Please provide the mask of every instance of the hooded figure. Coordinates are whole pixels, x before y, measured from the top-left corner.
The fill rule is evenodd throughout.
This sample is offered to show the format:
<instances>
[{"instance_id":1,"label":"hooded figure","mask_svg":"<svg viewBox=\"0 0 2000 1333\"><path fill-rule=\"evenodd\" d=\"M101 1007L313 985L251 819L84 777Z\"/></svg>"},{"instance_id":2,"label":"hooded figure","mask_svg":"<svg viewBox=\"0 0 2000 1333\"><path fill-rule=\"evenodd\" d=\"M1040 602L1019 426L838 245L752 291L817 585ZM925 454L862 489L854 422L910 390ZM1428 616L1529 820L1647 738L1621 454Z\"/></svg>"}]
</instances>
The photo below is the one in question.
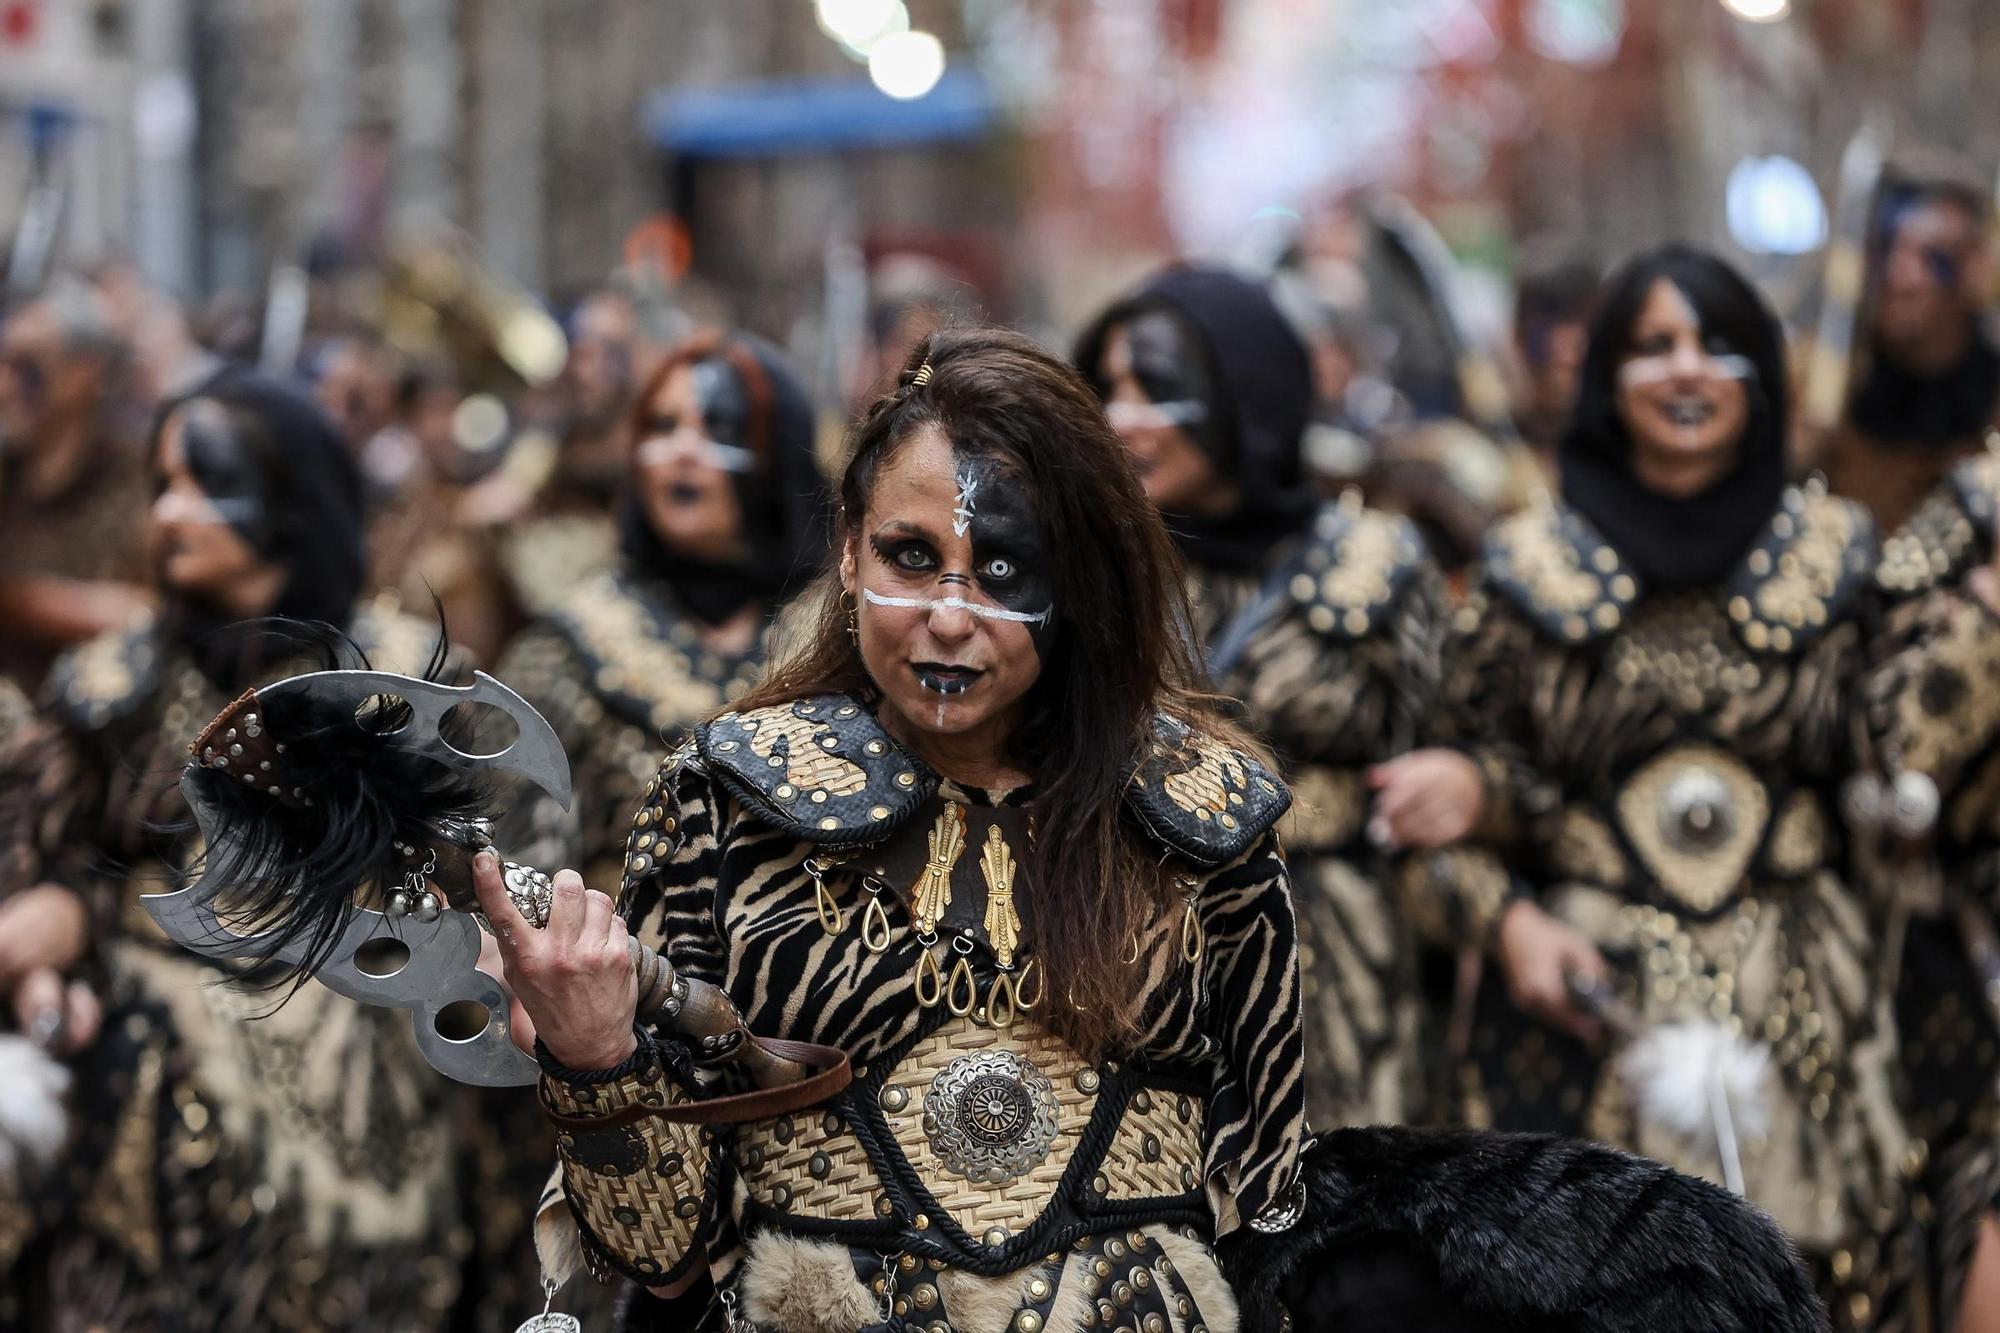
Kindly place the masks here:
<instances>
[{"instance_id":1,"label":"hooded figure","mask_svg":"<svg viewBox=\"0 0 2000 1333\"><path fill-rule=\"evenodd\" d=\"M1076 342L1074 361L1107 401L1117 401L1106 357L1115 341L1128 350L1130 374L1165 425L1173 425L1197 447L1234 502L1219 508L1207 497L1162 495L1153 483L1147 458L1134 457L1182 550L1195 565L1241 572L1258 569L1273 546L1306 527L1320 503L1303 471L1300 446L1312 409L1311 367L1306 349L1268 294L1260 286L1220 269L1178 265L1164 271L1096 319Z\"/></svg>"},{"instance_id":2,"label":"hooded figure","mask_svg":"<svg viewBox=\"0 0 2000 1333\"><path fill-rule=\"evenodd\" d=\"M363 485L359 467L329 418L306 397L263 375L231 367L162 407L152 432L154 466L159 467L163 438L172 422L189 473L217 516L263 561L282 571L275 602L260 614L347 628L363 584ZM171 634L190 646L216 684L234 688L291 647L290 641L242 626L242 611L219 604L215 593L176 587L168 579L166 623Z\"/></svg>"},{"instance_id":3,"label":"hooded figure","mask_svg":"<svg viewBox=\"0 0 2000 1333\"><path fill-rule=\"evenodd\" d=\"M1218 269L1175 266L1095 320L1078 344L1078 364L1097 387L1147 489L1188 560L1193 626L1215 689L1242 703L1245 719L1283 760L1287 779L1304 794L1284 831L1306 957L1308 1118L1319 1127L1415 1118L1426 1095L1413 957L1403 946L1383 880L1380 853L1369 844L1369 773L1374 766L1425 741L1441 666L1443 588L1407 521L1351 504L1321 505L1305 476L1299 450L1314 398L1307 353L1272 299L1259 285Z\"/></svg>"}]
</instances>

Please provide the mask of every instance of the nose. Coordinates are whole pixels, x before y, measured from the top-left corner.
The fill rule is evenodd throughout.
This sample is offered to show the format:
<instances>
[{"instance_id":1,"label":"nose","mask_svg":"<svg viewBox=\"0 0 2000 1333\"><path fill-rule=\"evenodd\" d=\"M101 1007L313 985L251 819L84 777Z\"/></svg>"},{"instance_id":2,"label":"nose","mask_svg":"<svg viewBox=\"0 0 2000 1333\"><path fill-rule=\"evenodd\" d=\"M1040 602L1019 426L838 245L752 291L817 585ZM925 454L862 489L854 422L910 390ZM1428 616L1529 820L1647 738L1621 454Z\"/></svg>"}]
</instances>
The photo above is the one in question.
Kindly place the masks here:
<instances>
[{"instance_id":1,"label":"nose","mask_svg":"<svg viewBox=\"0 0 2000 1333\"><path fill-rule=\"evenodd\" d=\"M932 637L942 643L954 644L963 643L971 637L976 629L977 618L970 610L960 606L946 605L942 600L930 609L927 620L927 627Z\"/></svg>"},{"instance_id":2,"label":"nose","mask_svg":"<svg viewBox=\"0 0 2000 1333\"><path fill-rule=\"evenodd\" d=\"M1705 350L1691 338L1676 342L1669 363L1671 373L1678 378L1688 379L1700 377L1707 367L1708 359Z\"/></svg>"}]
</instances>

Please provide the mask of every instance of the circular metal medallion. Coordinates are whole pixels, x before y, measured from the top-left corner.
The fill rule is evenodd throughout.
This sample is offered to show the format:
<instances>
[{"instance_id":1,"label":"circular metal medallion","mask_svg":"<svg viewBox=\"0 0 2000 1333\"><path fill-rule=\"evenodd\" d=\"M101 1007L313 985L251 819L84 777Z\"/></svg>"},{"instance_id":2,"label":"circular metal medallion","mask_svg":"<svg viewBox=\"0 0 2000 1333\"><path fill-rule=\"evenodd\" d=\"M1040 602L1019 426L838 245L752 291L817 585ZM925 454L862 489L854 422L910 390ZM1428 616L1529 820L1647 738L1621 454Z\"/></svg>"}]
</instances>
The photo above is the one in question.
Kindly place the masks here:
<instances>
[{"instance_id":1,"label":"circular metal medallion","mask_svg":"<svg viewBox=\"0 0 2000 1333\"><path fill-rule=\"evenodd\" d=\"M1670 844L1687 853L1710 852L1731 838L1738 824L1732 792L1719 774L1696 763L1674 776L1663 792L1660 811L1661 832Z\"/></svg>"},{"instance_id":2,"label":"circular metal medallion","mask_svg":"<svg viewBox=\"0 0 2000 1333\"><path fill-rule=\"evenodd\" d=\"M1051 1081L1031 1062L1010 1051L992 1050L958 1057L933 1080L925 1096L924 1130L946 1169L973 1182L999 1184L1018 1178L1046 1159L1057 1132L1058 1107Z\"/></svg>"}]
</instances>

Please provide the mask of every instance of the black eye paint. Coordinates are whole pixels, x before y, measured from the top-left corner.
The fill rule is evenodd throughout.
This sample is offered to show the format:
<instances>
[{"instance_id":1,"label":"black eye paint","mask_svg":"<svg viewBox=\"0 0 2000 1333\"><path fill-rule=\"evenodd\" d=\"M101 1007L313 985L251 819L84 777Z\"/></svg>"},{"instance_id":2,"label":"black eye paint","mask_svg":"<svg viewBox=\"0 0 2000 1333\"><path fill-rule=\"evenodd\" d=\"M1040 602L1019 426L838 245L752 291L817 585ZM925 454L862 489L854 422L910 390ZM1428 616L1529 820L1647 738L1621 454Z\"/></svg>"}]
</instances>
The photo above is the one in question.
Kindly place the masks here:
<instances>
[{"instance_id":1,"label":"black eye paint","mask_svg":"<svg viewBox=\"0 0 2000 1333\"><path fill-rule=\"evenodd\" d=\"M734 367L721 357L710 357L694 364L692 368L695 392L707 437L719 443L747 448L751 406L748 389Z\"/></svg>"},{"instance_id":2,"label":"black eye paint","mask_svg":"<svg viewBox=\"0 0 2000 1333\"><path fill-rule=\"evenodd\" d=\"M181 411L181 442L188 469L219 514L257 551L268 554L273 537L267 481L229 414L215 402L196 398Z\"/></svg>"},{"instance_id":3,"label":"black eye paint","mask_svg":"<svg viewBox=\"0 0 2000 1333\"><path fill-rule=\"evenodd\" d=\"M1224 419L1218 388L1205 352L1195 335L1180 317L1167 310L1153 309L1136 314L1125 327L1134 376L1153 404L1200 404L1200 413L1188 413L1181 427L1211 459L1224 460L1221 424Z\"/></svg>"},{"instance_id":4,"label":"black eye paint","mask_svg":"<svg viewBox=\"0 0 2000 1333\"><path fill-rule=\"evenodd\" d=\"M1038 656L1046 659L1057 625L1050 565L1039 523L1024 487L989 458L956 454L953 474L958 486L953 528L962 526L972 543L971 580L991 603L1017 615L1037 618L1025 621Z\"/></svg>"}]
</instances>

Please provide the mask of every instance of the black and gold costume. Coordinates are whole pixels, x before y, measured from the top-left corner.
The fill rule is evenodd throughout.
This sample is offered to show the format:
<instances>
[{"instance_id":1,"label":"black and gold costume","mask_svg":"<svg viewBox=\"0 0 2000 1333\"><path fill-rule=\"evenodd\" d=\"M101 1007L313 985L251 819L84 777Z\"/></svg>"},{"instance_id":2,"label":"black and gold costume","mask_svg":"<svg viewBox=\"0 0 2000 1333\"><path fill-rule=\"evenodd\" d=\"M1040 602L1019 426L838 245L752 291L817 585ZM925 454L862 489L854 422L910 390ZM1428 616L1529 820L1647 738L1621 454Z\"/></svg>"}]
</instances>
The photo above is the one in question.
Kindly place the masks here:
<instances>
[{"instance_id":1,"label":"black and gold costume","mask_svg":"<svg viewBox=\"0 0 2000 1333\"><path fill-rule=\"evenodd\" d=\"M42 719L19 734L0 765L0 892L50 880L81 894L91 910L105 1023L101 1039L75 1063L74 1134L57 1177L0 1199L0 1267L13 1271L0 1319L30 1329L417 1330L443 1328L457 1296L467 1239L453 1180L453 1093L422 1061L405 1020L308 985L273 1013L278 996L222 985L228 974L167 941L137 899L167 889L189 846L161 829L186 820L175 782L193 736L230 699L171 634L148 619L71 651L52 670ZM420 672L432 652L434 631L384 605L363 610L349 632L378 667Z\"/></svg>"},{"instance_id":2,"label":"black and gold costume","mask_svg":"<svg viewBox=\"0 0 2000 1333\"><path fill-rule=\"evenodd\" d=\"M1514 894L1523 892L1593 942L1613 965L1619 992L1645 1030L1681 1023L1715 1025L1762 1052L1761 1119L1740 1130L1744 1188L1820 1265L1841 1324L1869 1327L1900 1265L1884 1238L1899 1219L1911 1152L1891 1087L1895 1036L1877 970L1878 913L1847 871L1839 789L1873 755L1853 717L1878 647L1871 635L1876 539L1865 510L1815 492L1789 490L1732 572L1718 583L1653 591L1580 512L1562 505L1520 516L1496 529L1454 655L1449 698L1488 774L1484 842L1413 863L1403 885L1413 920L1432 939L1486 939ZM1579 1133L1720 1179L1716 1144L1674 1134L1642 1108L1623 1066L1515 1010L1489 967L1461 1090L1464 1114L1473 1124Z\"/></svg>"},{"instance_id":3,"label":"black and gold costume","mask_svg":"<svg viewBox=\"0 0 2000 1333\"><path fill-rule=\"evenodd\" d=\"M1213 686L1242 705L1244 719L1283 761L1296 801L1280 828L1296 891L1306 1022L1309 1121L1316 1126L1391 1123L1419 1117L1425 1101L1422 1034L1409 949L1383 884L1383 861L1365 836L1371 802L1366 769L1421 742L1439 698L1443 641L1449 625L1441 579L1425 558L1416 528L1402 518L1342 503L1326 507L1298 539L1280 546L1258 578L1195 569L1191 589L1200 638L1211 654L1241 633Z\"/></svg>"},{"instance_id":4,"label":"black and gold costume","mask_svg":"<svg viewBox=\"0 0 2000 1333\"><path fill-rule=\"evenodd\" d=\"M1940 798L1934 827L1869 838L1860 849L1892 910L1890 943L1902 945L1893 969L1905 1101L1916 1148L1925 1161L1918 1210L1936 1229L1926 1250L1939 1309L1954 1311L1981 1221L2000 1205L2000 1028L1987 987L2000 962L1995 942L2000 870L1993 847L2000 830L2000 663L1992 614L1972 597L1957 594L1971 569L1992 559L1995 507L2000 501L2000 455L1985 451L1958 463L1917 506L1907 525L1886 539L1878 576L1897 636L1911 643L1897 669L1883 673L1870 700L1870 719L1889 771L1928 777Z\"/></svg>"},{"instance_id":5,"label":"black and gold costume","mask_svg":"<svg viewBox=\"0 0 2000 1333\"><path fill-rule=\"evenodd\" d=\"M543 1098L562 1126L563 1189L589 1264L655 1286L703 1264L731 1307L771 1333L853 1329L895 1317L972 1332L1082 1328L1101 1308L1146 1326L1234 1328L1234 1305L1211 1252L1213 1238L1245 1226L1282 1226L1297 1215L1304 1095L1292 910L1271 827L1286 806L1285 790L1255 762L1164 718L1132 784L1131 807L1174 865L1184 901L1131 943L1132 964L1150 975L1137 1042L1101 1061L1084 1060L1036 1023L1036 1010L1061 1001L1063 978L1042 976L1011 891L1031 834L1032 791L971 791L943 781L889 738L862 704L832 695L714 720L649 785L630 838L622 910L637 936L664 951L682 973L723 986L755 1032L839 1047L855 1062L855 1084L821 1109L729 1130L697 1131L617 1112L703 1092L705 1053L650 1034L627 1067L604 1076L545 1078Z\"/></svg>"},{"instance_id":6,"label":"black and gold costume","mask_svg":"<svg viewBox=\"0 0 2000 1333\"><path fill-rule=\"evenodd\" d=\"M704 645L695 621L680 609L671 586L627 566L589 579L545 618L522 632L504 655L498 673L551 722L573 764L574 801L551 850L530 856L541 863L577 866L588 884L619 883L631 815L646 784L656 775L660 754L678 747L698 720L720 710L754 684L764 662L763 632L742 652L720 651Z\"/></svg>"}]
</instances>

